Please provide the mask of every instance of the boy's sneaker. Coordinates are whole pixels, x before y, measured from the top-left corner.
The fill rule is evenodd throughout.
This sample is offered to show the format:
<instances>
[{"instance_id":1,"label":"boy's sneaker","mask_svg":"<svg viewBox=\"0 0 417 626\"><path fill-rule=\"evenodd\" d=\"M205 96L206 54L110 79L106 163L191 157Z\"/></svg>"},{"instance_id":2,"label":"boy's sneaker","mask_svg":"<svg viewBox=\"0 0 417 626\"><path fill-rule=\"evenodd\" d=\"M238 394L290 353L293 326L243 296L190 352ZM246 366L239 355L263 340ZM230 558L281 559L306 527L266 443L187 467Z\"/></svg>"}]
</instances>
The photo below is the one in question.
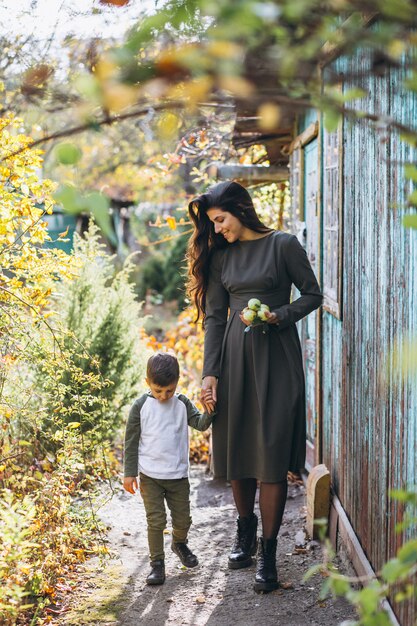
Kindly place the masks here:
<instances>
[{"instance_id":1,"label":"boy's sneaker","mask_svg":"<svg viewBox=\"0 0 417 626\"><path fill-rule=\"evenodd\" d=\"M151 568L151 572L147 577L145 582L149 585L162 585L165 581L165 571L164 560L156 560L150 562Z\"/></svg>"},{"instance_id":2,"label":"boy's sneaker","mask_svg":"<svg viewBox=\"0 0 417 626\"><path fill-rule=\"evenodd\" d=\"M178 556L182 564L188 568L192 568L198 565L198 561L197 557L193 554L186 543L172 542L171 547L172 551Z\"/></svg>"}]
</instances>

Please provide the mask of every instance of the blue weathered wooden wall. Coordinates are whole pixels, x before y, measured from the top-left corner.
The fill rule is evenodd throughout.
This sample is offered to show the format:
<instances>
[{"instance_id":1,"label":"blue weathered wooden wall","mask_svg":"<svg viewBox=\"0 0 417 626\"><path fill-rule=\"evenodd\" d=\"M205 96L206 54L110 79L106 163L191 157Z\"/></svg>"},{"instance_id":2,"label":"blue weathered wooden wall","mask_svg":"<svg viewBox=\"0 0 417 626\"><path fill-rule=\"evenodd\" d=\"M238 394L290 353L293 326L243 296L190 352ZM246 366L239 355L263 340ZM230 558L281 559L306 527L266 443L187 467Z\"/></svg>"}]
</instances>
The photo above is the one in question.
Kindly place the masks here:
<instances>
[{"instance_id":1,"label":"blue weathered wooden wall","mask_svg":"<svg viewBox=\"0 0 417 626\"><path fill-rule=\"evenodd\" d=\"M390 354L399 339L405 337L412 329L416 333L417 291L417 232L403 228L400 211L394 208L405 205L407 193L402 164L408 155L405 146L396 135L382 128L378 130L368 121L363 120L352 124L345 122L343 136L344 257L343 262L343 321L328 320L329 314L324 313L323 336L323 355L329 346L338 346L327 369L323 368L324 388L334 384L334 373L339 370L342 378L338 427L334 423L338 415L323 414L323 432L334 431L323 448L325 463L330 462L339 496L366 553L376 571L394 554L402 538L395 531L395 523L401 519L402 511L389 497L389 488L400 489L416 482L416 458L417 388L401 378L394 368ZM401 84L403 77L399 71L380 77L365 76L371 64L370 54L363 50L345 66L347 77L344 84L345 91L358 82L356 76L366 73L361 85L368 94L360 103L361 108L401 119L409 125L416 125L416 102L406 96ZM408 626L415 622L415 607L410 603L407 608L397 608L401 623ZM332 458L328 458L327 450L332 451ZM351 85L349 75L355 76Z\"/></svg>"},{"instance_id":2,"label":"blue weathered wooden wall","mask_svg":"<svg viewBox=\"0 0 417 626\"><path fill-rule=\"evenodd\" d=\"M410 188L403 175L403 163L412 157L410 150L396 134L365 120L352 123L344 121L343 130L343 299L342 320L327 311L322 312L321 330L322 460L330 469L334 488L374 569L378 570L388 558L393 556L405 537L395 532L395 524L403 518L403 508L390 499L389 491L417 484L417 378L403 380L396 367L391 353L399 341L417 333L417 231L404 228L401 214ZM406 93L402 85L404 73L398 70L376 77L370 75L371 55L362 50L353 59L337 61L334 67L345 72L344 90L360 84L368 95L354 105L368 111L378 112L412 126L417 126L417 97ZM415 625L417 602L411 602L394 607L401 623L405 626Z\"/></svg>"}]
</instances>

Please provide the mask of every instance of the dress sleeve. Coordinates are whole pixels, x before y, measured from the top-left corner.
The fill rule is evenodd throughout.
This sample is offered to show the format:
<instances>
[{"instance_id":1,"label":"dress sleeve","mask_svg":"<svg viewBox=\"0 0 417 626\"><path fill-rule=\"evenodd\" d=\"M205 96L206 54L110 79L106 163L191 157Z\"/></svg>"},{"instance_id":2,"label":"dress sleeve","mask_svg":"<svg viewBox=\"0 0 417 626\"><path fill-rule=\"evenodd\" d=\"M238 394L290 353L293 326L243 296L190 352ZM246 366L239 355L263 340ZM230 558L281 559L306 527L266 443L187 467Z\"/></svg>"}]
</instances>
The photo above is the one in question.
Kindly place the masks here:
<instances>
[{"instance_id":1,"label":"dress sleeve","mask_svg":"<svg viewBox=\"0 0 417 626\"><path fill-rule=\"evenodd\" d=\"M323 298L320 288L307 256L306 252L295 236L291 236L284 251L284 257L288 274L292 282L300 292L300 297L289 304L284 305L275 310L279 323L279 328L284 328L298 321L320 306Z\"/></svg>"},{"instance_id":2,"label":"dress sleeve","mask_svg":"<svg viewBox=\"0 0 417 626\"><path fill-rule=\"evenodd\" d=\"M218 377L220 373L220 360L222 344L227 320L229 304L229 295L221 281L221 275L224 255L224 251L218 250L213 255L210 265L209 278L206 299L205 333L204 344L204 356L203 377L208 376L214 376Z\"/></svg>"},{"instance_id":3,"label":"dress sleeve","mask_svg":"<svg viewBox=\"0 0 417 626\"><path fill-rule=\"evenodd\" d=\"M135 401L130 410L125 431L124 448L124 477L137 477L138 473L138 450L141 431L141 423L140 418L141 410L146 400L146 395Z\"/></svg>"}]
</instances>

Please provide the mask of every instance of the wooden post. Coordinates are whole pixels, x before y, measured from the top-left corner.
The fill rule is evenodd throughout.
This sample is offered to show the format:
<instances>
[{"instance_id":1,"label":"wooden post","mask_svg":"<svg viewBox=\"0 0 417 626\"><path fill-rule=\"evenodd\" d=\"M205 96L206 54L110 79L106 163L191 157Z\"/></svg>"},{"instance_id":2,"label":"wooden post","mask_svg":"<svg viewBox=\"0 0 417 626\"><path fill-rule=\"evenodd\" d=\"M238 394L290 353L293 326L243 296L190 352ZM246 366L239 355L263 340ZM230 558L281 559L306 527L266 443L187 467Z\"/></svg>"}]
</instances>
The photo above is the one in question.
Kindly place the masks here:
<instances>
[{"instance_id":1,"label":"wooden post","mask_svg":"<svg viewBox=\"0 0 417 626\"><path fill-rule=\"evenodd\" d=\"M319 527L313 521L320 518L328 519L330 506L330 472L323 463L312 468L307 480L307 521L306 526L307 532L312 539L317 539L319 536Z\"/></svg>"}]
</instances>

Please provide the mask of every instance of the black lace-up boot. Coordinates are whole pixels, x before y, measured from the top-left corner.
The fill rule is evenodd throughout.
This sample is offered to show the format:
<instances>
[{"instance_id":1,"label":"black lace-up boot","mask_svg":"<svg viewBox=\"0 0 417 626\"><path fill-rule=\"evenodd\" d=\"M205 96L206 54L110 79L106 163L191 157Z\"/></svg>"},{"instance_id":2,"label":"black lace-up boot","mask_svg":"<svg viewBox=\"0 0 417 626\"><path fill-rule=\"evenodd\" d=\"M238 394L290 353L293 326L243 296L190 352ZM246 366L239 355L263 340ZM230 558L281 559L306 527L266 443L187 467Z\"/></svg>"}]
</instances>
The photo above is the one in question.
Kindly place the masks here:
<instances>
[{"instance_id":1,"label":"black lace-up boot","mask_svg":"<svg viewBox=\"0 0 417 626\"><path fill-rule=\"evenodd\" d=\"M172 551L180 558L182 564L188 568L192 568L198 566L198 561L197 557L193 554L186 543L172 542L171 547Z\"/></svg>"},{"instance_id":2,"label":"black lace-up boot","mask_svg":"<svg viewBox=\"0 0 417 626\"><path fill-rule=\"evenodd\" d=\"M250 517L237 517L237 530L235 539L228 561L228 567L231 569L238 569L247 567L251 565L253 561L252 557L256 551L256 538L258 518L254 513Z\"/></svg>"},{"instance_id":3,"label":"black lace-up boot","mask_svg":"<svg viewBox=\"0 0 417 626\"><path fill-rule=\"evenodd\" d=\"M276 560L277 539L267 539L259 538L257 556L257 571L255 577L254 590L257 592L269 592L277 589L279 586L277 575Z\"/></svg>"},{"instance_id":4,"label":"black lace-up boot","mask_svg":"<svg viewBox=\"0 0 417 626\"><path fill-rule=\"evenodd\" d=\"M162 585L165 581L165 571L164 560L156 560L151 562L151 573L147 576L146 581L148 585Z\"/></svg>"}]
</instances>

